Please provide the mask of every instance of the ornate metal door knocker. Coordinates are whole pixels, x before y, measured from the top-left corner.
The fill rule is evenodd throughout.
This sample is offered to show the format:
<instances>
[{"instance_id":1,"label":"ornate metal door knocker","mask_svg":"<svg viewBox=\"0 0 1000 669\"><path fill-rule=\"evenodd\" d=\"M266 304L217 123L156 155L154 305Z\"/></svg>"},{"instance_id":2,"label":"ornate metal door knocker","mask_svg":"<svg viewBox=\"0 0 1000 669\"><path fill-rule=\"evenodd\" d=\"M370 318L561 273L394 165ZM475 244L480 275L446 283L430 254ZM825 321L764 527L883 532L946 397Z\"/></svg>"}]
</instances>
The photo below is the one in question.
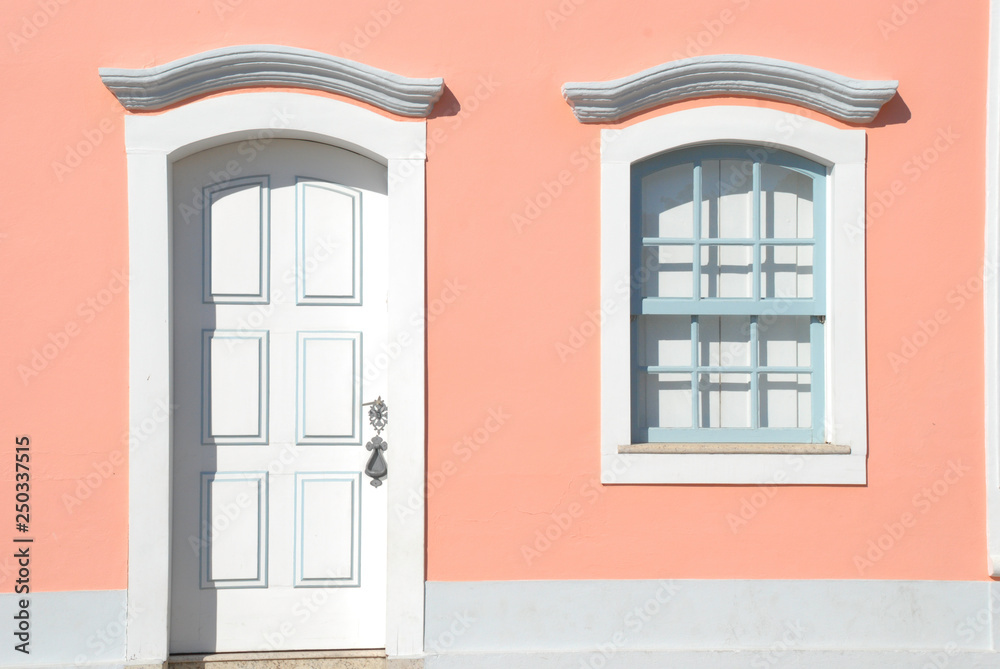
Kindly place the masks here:
<instances>
[{"instance_id":1,"label":"ornate metal door knocker","mask_svg":"<svg viewBox=\"0 0 1000 669\"><path fill-rule=\"evenodd\" d=\"M377 433L366 445L366 449L372 452L365 469L365 474L372 478L371 485L375 487L381 486L382 482L387 477L387 464L382 453L388 448L388 444L380 436L388 421L388 410L387 406L380 396L375 401L366 403L362 406L370 406L368 414L370 423Z\"/></svg>"}]
</instances>

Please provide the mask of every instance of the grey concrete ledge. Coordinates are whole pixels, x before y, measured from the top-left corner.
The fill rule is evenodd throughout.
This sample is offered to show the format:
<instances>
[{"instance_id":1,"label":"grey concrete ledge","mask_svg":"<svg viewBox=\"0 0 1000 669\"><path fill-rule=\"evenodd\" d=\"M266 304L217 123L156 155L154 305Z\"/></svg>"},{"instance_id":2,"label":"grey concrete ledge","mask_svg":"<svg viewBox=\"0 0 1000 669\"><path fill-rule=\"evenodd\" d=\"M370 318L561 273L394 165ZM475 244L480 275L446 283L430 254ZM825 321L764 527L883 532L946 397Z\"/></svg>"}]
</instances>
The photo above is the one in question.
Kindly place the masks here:
<instances>
[{"instance_id":1,"label":"grey concrete ledge","mask_svg":"<svg viewBox=\"0 0 1000 669\"><path fill-rule=\"evenodd\" d=\"M141 69L100 68L99 73L104 83L127 109L134 111L156 110L198 95L251 86L288 86L342 94L403 116L426 117L442 94L443 78L412 78L320 52L278 45L242 45L217 49L179 59L163 65Z\"/></svg>"},{"instance_id":2,"label":"grey concrete ledge","mask_svg":"<svg viewBox=\"0 0 1000 669\"><path fill-rule=\"evenodd\" d=\"M712 55L668 62L619 79L603 82L566 82L562 88L563 96L571 106L577 119L582 122L612 122L649 108L696 97L727 95L756 97L795 104L821 112L842 121L860 123L870 122L885 103L896 94L898 81L860 80L809 66L775 59L742 55Z\"/></svg>"}]
</instances>

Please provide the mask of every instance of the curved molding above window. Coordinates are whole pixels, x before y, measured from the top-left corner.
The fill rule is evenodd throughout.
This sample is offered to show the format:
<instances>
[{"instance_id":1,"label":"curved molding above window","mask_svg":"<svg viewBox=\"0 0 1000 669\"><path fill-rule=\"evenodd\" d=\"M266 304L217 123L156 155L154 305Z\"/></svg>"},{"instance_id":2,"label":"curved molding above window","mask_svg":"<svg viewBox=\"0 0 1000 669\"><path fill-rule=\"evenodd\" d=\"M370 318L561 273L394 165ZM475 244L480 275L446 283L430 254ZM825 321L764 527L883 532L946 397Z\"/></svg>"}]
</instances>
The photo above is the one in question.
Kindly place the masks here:
<instances>
[{"instance_id":1,"label":"curved molding above window","mask_svg":"<svg viewBox=\"0 0 1000 669\"><path fill-rule=\"evenodd\" d=\"M160 109L195 96L239 88L257 86L288 86L342 94L403 116L426 117L442 94L443 78L412 78L320 52L278 45L242 45L211 50L154 67L138 69L100 68L100 77L124 107L132 111L148 111Z\"/></svg>"},{"instance_id":2,"label":"curved molding above window","mask_svg":"<svg viewBox=\"0 0 1000 669\"><path fill-rule=\"evenodd\" d=\"M816 68L781 60L745 55L711 55L668 62L619 79L603 82L568 82L563 85L563 95L580 122L611 122L653 107L691 98L724 95L748 96L791 103L821 112L841 121L860 123L870 122L885 103L895 95L899 81L860 80Z\"/></svg>"}]
</instances>

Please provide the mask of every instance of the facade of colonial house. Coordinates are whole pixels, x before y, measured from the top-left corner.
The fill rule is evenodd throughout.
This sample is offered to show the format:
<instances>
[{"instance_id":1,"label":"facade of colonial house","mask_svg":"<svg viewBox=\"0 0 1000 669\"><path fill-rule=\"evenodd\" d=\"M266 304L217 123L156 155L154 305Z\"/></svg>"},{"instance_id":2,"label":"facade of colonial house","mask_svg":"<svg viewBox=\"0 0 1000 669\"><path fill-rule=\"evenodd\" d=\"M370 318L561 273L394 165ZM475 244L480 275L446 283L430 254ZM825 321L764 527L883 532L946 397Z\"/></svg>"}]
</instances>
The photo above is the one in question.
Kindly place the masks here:
<instances>
[{"instance_id":1,"label":"facade of colonial house","mask_svg":"<svg viewBox=\"0 0 1000 669\"><path fill-rule=\"evenodd\" d=\"M8 0L0 10L3 147L0 233L2 398L0 667L310 666L468 668L989 667L1000 660L1000 444L1000 6L985 0L850 0L826 5L783 0L454 2L450 0L178 0L171 2Z\"/></svg>"}]
</instances>

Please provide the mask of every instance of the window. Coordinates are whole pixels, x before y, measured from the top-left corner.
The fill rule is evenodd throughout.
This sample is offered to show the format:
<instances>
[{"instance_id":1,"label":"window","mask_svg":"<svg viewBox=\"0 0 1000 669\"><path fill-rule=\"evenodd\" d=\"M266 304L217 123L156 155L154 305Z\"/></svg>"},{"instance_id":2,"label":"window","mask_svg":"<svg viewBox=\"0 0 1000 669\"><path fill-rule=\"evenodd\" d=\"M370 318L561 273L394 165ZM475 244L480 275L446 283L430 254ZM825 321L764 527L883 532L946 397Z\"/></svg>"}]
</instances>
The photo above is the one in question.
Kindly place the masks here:
<instances>
[{"instance_id":1,"label":"window","mask_svg":"<svg viewBox=\"0 0 1000 669\"><path fill-rule=\"evenodd\" d=\"M825 318L825 167L790 153L745 144L685 149L648 159L632 167L633 210L632 215L632 366L633 442L740 442L823 443L823 338Z\"/></svg>"},{"instance_id":2,"label":"window","mask_svg":"<svg viewBox=\"0 0 1000 669\"><path fill-rule=\"evenodd\" d=\"M602 306L606 316L602 332L602 479L610 483L864 483L867 450L864 333L864 131L840 129L796 115L763 108L709 107L666 115L602 134Z\"/></svg>"}]
</instances>

